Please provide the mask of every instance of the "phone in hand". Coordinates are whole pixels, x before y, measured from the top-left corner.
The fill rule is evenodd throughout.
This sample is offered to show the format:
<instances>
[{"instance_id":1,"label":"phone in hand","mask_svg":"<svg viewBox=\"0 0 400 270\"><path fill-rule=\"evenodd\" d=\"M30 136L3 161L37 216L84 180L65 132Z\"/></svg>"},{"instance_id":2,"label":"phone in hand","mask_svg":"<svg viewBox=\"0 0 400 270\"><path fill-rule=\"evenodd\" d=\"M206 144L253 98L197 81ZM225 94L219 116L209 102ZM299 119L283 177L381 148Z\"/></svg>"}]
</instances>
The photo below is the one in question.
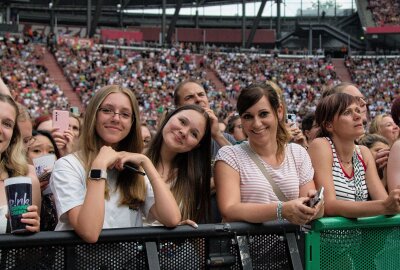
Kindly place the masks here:
<instances>
[{"instance_id":1,"label":"phone in hand","mask_svg":"<svg viewBox=\"0 0 400 270\"><path fill-rule=\"evenodd\" d=\"M147 119L149 120L146 120L147 125L152 126L156 126L156 120L152 119Z\"/></svg>"},{"instance_id":2,"label":"phone in hand","mask_svg":"<svg viewBox=\"0 0 400 270\"><path fill-rule=\"evenodd\" d=\"M58 128L58 131L62 133L69 128L69 113L68 111L60 110L54 110L53 113L52 118L53 124L53 128Z\"/></svg>"},{"instance_id":3,"label":"phone in hand","mask_svg":"<svg viewBox=\"0 0 400 270\"><path fill-rule=\"evenodd\" d=\"M71 106L73 107L70 107L70 112L76 116L79 116L80 115L79 108L75 106Z\"/></svg>"},{"instance_id":4,"label":"phone in hand","mask_svg":"<svg viewBox=\"0 0 400 270\"><path fill-rule=\"evenodd\" d=\"M287 120L286 118L287 123L290 123L297 124L297 118L296 114L292 114L288 113L287 116Z\"/></svg>"},{"instance_id":5,"label":"phone in hand","mask_svg":"<svg viewBox=\"0 0 400 270\"><path fill-rule=\"evenodd\" d=\"M317 193L308 201L307 200L306 205L312 208L313 207L319 203L323 198L324 187L321 187Z\"/></svg>"}]
</instances>

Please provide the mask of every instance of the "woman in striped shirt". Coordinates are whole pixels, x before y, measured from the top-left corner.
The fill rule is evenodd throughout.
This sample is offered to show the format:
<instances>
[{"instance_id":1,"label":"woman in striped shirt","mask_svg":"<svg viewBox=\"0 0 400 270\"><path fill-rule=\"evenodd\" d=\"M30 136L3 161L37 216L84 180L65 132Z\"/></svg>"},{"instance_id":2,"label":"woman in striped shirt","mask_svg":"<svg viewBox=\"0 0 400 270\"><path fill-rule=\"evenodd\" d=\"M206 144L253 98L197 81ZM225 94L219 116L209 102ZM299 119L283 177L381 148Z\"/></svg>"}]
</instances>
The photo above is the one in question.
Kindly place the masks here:
<instances>
[{"instance_id":1,"label":"woman in striped shirt","mask_svg":"<svg viewBox=\"0 0 400 270\"><path fill-rule=\"evenodd\" d=\"M304 148L297 144L288 144L290 138L283 119L284 112L282 102L270 83L264 84L254 84L242 90L238 98L237 107L241 120L243 129L248 137L248 142L244 142L239 145L227 146L220 149L216 158L214 179L215 179L218 203L224 221L244 221L256 223L278 219L286 219L295 224L304 224L315 218L323 215L323 203L317 204L315 208L305 206L306 202L315 194L315 186L313 180L314 173L309 156ZM253 160L250 153L254 153L254 158L258 159L269 175L269 181ZM278 196L269 182L274 182L284 196Z\"/></svg>"},{"instance_id":2,"label":"woman in striped shirt","mask_svg":"<svg viewBox=\"0 0 400 270\"><path fill-rule=\"evenodd\" d=\"M341 216L353 218L385 214L397 214L400 210L400 190L394 190L388 195L379 178L373 156L367 147L355 144L355 140L364 134L361 112L357 99L350 95L343 93L337 93L323 98L318 105L316 111L316 122L320 128L318 138L313 141L308 149L315 172L314 178L316 185L325 187L325 216Z\"/></svg>"}]
</instances>

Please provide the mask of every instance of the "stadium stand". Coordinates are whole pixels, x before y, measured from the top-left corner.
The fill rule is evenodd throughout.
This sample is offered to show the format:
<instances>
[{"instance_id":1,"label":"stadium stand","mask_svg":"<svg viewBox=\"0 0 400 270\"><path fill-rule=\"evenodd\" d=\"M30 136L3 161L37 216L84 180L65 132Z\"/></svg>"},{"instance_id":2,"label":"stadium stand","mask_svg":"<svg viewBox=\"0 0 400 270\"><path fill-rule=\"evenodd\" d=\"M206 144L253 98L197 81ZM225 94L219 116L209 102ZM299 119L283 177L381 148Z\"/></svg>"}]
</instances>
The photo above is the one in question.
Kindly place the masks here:
<instances>
[{"instance_id":1,"label":"stadium stand","mask_svg":"<svg viewBox=\"0 0 400 270\"><path fill-rule=\"evenodd\" d=\"M42 114L46 114L54 108L62 108L66 109L68 106L68 101L64 94L59 87L50 76L46 68L42 63L44 53L42 45L36 45L28 41L18 37L11 37L9 38L4 38L0 43L1 48L0 52L1 56L0 60L1 72L3 80L13 92L14 98L27 107L32 117L36 117Z\"/></svg>"}]
</instances>

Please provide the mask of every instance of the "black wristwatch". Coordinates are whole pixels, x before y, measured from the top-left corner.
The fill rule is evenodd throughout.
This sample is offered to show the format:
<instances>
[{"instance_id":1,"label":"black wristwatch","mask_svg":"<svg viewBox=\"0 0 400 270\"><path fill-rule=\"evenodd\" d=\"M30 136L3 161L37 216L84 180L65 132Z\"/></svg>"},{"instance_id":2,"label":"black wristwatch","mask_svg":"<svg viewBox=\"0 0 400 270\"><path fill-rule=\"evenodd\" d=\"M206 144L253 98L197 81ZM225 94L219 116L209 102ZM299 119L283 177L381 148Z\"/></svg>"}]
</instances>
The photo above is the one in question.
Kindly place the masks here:
<instances>
[{"instance_id":1,"label":"black wristwatch","mask_svg":"<svg viewBox=\"0 0 400 270\"><path fill-rule=\"evenodd\" d=\"M104 170L96 169L92 169L89 171L89 175L88 177L89 179L98 181L101 180L106 180L107 178L107 172Z\"/></svg>"}]
</instances>

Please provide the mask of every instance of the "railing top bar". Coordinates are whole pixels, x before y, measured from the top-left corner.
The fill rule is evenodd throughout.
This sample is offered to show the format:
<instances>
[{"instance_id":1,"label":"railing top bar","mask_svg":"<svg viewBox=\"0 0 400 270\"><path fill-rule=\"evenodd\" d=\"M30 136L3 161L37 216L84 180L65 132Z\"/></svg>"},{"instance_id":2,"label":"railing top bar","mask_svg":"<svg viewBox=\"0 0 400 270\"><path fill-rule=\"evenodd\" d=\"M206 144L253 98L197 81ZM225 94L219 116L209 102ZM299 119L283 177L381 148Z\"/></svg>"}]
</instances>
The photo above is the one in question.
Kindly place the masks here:
<instances>
[{"instance_id":1,"label":"railing top bar","mask_svg":"<svg viewBox=\"0 0 400 270\"><path fill-rule=\"evenodd\" d=\"M234 235L236 234L241 235L274 234L272 233L280 234L290 232L298 232L300 227L286 222L268 222L261 224L252 224L241 222L235 222L233 223L209 224L199 224L199 228L195 229L187 225L183 226L179 226L173 229L168 229L164 227L154 227L111 229L103 230L99 238L98 243L115 242L120 242L136 240L148 241L174 239L186 238L213 237ZM41 246L60 245L75 245L85 243L72 231L60 231L56 232L42 232L30 235L22 235L0 234L0 248L8 248Z\"/></svg>"},{"instance_id":2,"label":"railing top bar","mask_svg":"<svg viewBox=\"0 0 400 270\"><path fill-rule=\"evenodd\" d=\"M379 216L367 217L355 219L351 219L340 217L336 217L322 218L314 221L312 225L312 230L316 231L320 231L338 229L349 229L364 228L385 227L400 226L400 214L392 216L385 216L381 215Z\"/></svg>"}]
</instances>

